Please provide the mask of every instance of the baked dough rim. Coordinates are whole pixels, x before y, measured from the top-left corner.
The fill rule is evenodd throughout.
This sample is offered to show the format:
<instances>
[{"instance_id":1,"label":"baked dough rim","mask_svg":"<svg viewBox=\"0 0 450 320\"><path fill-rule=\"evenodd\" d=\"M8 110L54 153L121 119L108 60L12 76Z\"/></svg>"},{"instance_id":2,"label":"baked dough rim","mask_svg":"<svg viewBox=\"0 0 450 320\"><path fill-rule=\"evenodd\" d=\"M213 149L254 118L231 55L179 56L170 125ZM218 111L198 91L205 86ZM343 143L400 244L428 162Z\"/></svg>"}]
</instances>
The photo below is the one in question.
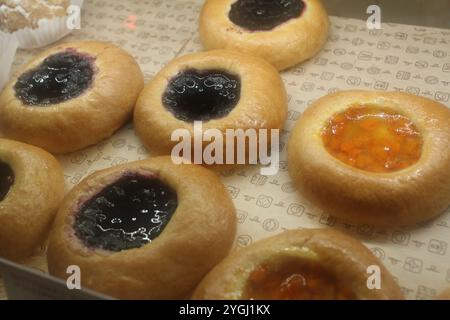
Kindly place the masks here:
<instances>
[{"instance_id":1,"label":"baked dough rim","mask_svg":"<svg viewBox=\"0 0 450 320\"><path fill-rule=\"evenodd\" d=\"M450 300L450 288L448 288L443 291L437 296L437 300Z\"/></svg>"},{"instance_id":2,"label":"baked dough rim","mask_svg":"<svg viewBox=\"0 0 450 320\"><path fill-rule=\"evenodd\" d=\"M59 205L63 199L65 186L63 169L57 160L49 153L39 148L12 140L0 139L0 161L7 163L12 168L15 177L14 182L6 196L0 203L0 256L17 261L32 255L34 249L44 241L50 228Z\"/></svg>"},{"instance_id":3,"label":"baked dough rim","mask_svg":"<svg viewBox=\"0 0 450 320\"><path fill-rule=\"evenodd\" d=\"M228 14L235 0L207 0L204 4L200 16L200 24L199 29L201 41L206 50L219 49L231 49L262 57L271 63L279 70L284 70L316 55L324 45L328 37L329 23L327 12L319 0L303 0L305 7L300 17L295 19L291 19L269 31L249 31L236 25L228 18Z\"/></svg>"},{"instance_id":4,"label":"baked dough rim","mask_svg":"<svg viewBox=\"0 0 450 320\"><path fill-rule=\"evenodd\" d=\"M319 99L306 109L292 130L288 146L288 166L291 177L305 196L328 213L358 224L367 224L384 226L409 225L427 220L445 211L450 204L450 153L446 152L450 145L450 109L439 103L429 99L402 92L389 92L354 90L333 93ZM413 121L421 133L423 146L421 158L412 166L390 173L374 173L358 169L346 164L335 158L325 149L320 133L326 121L334 114L342 111L352 105L361 103L385 106L406 116Z\"/></svg>"},{"instance_id":5,"label":"baked dough rim","mask_svg":"<svg viewBox=\"0 0 450 320\"><path fill-rule=\"evenodd\" d=\"M186 298L205 274L218 262L226 256L234 240L237 225L234 205L228 193L218 177L211 171L195 165L174 165L169 157L158 157L138 161L98 171L87 177L68 194L58 212L49 241L47 257L50 274L63 278L67 278L66 269L68 265L78 265L81 269L82 285L106 294L123 299L177 299ZM155 175L178 193L178 207L162 233L150 243L139 248L113 252L95 248L88 248L76 236L72 227L75 211L83 202L126 172L132 171ZM192 221L198 221L192 228Z\"/></svg>"},{"instance_id":6,"label":"baked dough rim","mask_svg":"<svg viewBox=\"0 0 450 320\"><path fill-rule=\"evenodd\" d=\"M215 267L202 281L193 293L192 299L220 300L227 299L241 299L242 290L249 274L259 265L273 256L294 250L302 251L305 247L317 255L317 259L328 269L341 276L351 285L354 292L360 299L404 299L399 287L381 261L374 256L372 252L359 241L339 231L331 229L298 229L285 231L277 235L260 240L231 254ZM381 276L381 289L372 290L367 288L367 267L374 265L380 266ZM307 252L302 256L307 258Z\"/></svg>"},{"instance_id":7,"label":"baked dough rim","mask_svg":"<svg viewBox=\"0 0 450 320\"><path fill-rule=\"evenodd\" d=\"M40 53L24 65L15 77L11 79L0 95L0 129L6 138L10 138L41 147L52 153L66 153L78 150L88 146L93 145L110 136L121 127L131 117L134 106L138 96L143 87L143 75L138 64L131 55L112 43L96 41L79 41L59 44ZM21 74L38 66L47 57L67 49L75 49L77 52L95 57L95 74L91 86L78 96L60 103L43 106L26 106L15 94L14 85Z\"/></svg>"},{"instance_id":8,"label":"baked dough rim","mask_svg":"<svg viewBox=\"0 0 450 320\"><path fill-rule=\"evenodd\" d=\"M282 129L287 116L287 96L283 81L277 70L263 59L227 50L216 50L212 51L195 53L176 58L167 64L143 89L138 99L134 113L134 126L137 133L145 145L153 154L160 155L169 154L178 141L171 141L171 133L177 129L186 129L194 138L193 123L183 121L178 119L162 105L162 96L170 80L181 71L188 69L197 69L201 70L214 69L221 69L241 77L241 92L239 101L227 116L202 122L203 131L210 129L217 129L223 133L228 129Z\"/></svg>"}]
</instances>

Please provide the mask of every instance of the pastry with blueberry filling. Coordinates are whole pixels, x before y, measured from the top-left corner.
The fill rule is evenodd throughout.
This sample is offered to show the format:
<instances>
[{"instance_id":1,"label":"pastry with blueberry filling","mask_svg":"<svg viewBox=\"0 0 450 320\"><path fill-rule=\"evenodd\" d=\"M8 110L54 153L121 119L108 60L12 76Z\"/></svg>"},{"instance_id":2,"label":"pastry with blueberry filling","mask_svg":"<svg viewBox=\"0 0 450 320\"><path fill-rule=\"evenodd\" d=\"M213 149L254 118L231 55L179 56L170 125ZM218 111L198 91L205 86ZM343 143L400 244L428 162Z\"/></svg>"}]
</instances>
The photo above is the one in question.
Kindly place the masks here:
<instances>
[{"instance_id":1,"label":"pastry with blueberry filling","mask_svg":"<svg viewBox=\"0 0 450 320\"><path fill-rule=\"evenodd\" d=\"M19 142L0 138L0 256L9 259L19 261L32 255L35 249L46 239L54 217L64 195L64 176L62 168L56 159L49 153L39 148Z\"/></svg>"},{"instance_id":2,"label":"pastry with blueberry filling","mask_svg":"<svg viewBox=\"0 0 450 320\"><path fill-rule=\"evenodd\" d=\"M170 157L157 157L99 171L87 177L68 194L58 212L48 245L48 265L50 274L63 278L67 277L67 267L74 264L80 267L82 285L113 297L124 299L176 299L187 298L204 275L216 264L227 255L233 242L236 230L235 208L227 191L217 176L209 170L196 165L174 165Z\"/></svg>"},{"instance_id":3,"label":"pastry with blueberry filling","mask_svg":"<svg viewBox=\"0 0 450 320\"><path fill-rule=\"evenodd\" d=\"M201 122L202 134L210 129L217 131L222 135L224 159L230 150L235 150L234 155L241 151L248 155L250 148L249 142L237 151L237 142L226 138L226 130L231 130L233 134L240 130L253 130L257 137L261 137L259 129L263 129L269 145L273 130L281 130L286 119L287 109L287 97L284 84L277 70L263 59L240 53L226 50L216 50L186 55L175 59L162 69L145 87L139 97L134 113L134 124L138 135L152 154L163 155L170 154L179 141L172 139L172 134L177 130L184 130L192 141L191 146L195 146L194 138L199 134L194 132L194 122ZM210 142L201 140L203 151ZM193 160L194 149L190 157L184 154L180 156ZM247 157L244 162L248 164Z\"/></svg>"},{"instance_id":4,"label":"pastry with blueberry filling","mask_svg":"<svg viewBox=\"0 0 450 320\"><path fill-rule=\"evenodd\" d=\"M137 98L143 86L143 75L137 63L132 56L119 47L107 42L82 41L78 42L60 44L41 53L22 68L18 75L11 80L0 95L0 131L5 137L35 145L53 153L65 153L75 151L97 143L110 136L130 118Z\"/></svg>"},{"instance_id":5,"label":"pastry with blueberry filling","mask_svg":"<svg viewBox=\"0 0 450 320\"><path fill-rule=\"evenodd\" d=\"M280 70L286 69L312 57L320 51L327 39L329 26L328 16L320 0L207 0L203 7L200 18L200 34L203 45L207 50L218 49L231 49L262 57L271 63Z\"/></svg>"}]
</instances>

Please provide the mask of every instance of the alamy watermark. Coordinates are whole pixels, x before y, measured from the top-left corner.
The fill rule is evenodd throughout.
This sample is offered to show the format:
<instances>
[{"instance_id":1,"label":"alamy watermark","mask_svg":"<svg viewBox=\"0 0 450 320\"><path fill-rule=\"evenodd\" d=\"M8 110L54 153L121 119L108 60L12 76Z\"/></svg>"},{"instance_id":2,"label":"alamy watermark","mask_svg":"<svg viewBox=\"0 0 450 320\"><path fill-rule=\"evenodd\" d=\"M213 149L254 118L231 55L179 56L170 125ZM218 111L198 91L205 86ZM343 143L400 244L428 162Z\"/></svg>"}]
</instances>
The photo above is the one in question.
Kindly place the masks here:
<instances>
[{"instance_id":1,"label":"alamy watermark","mask_svg":"<svg viewBox=\"0 0 450 320\"><path fill-rule=\"evenodd\" d=\"M376 265L371 265L367 267L366 271L369 276L368 276L366 285L368 289L372 290L377 289L381 289L381 271L380 266Z\"/></svg>"},{"instance_id":2,"label":"alamy watermark","mask_svg":"<svg viewBox=\"0 0 450 320\"><path fill-rule=\"evenodd\" d=\"M262 175L276 175L279 169L279 151L280 147L279 138L279 129L226 129L225 132L214 128L203 131L203 125L201 121L194 121L193 128L193 137L189 130L185 129L177 129L172 132L171 137L171 141L178 142L171 150L172 161L176 164L188 163L212 165L217 164L259 164L263 166L260 170Z\"/></svg>"},{"instance_id":3,"label":"alamy watermark","mask_svg":"<svg viewBox=\"0 0 450 320\"><path fill-rule=\"evenodd\" d=\"M67 267L66 272L69 275L66 281L66 285L69 290L80 290L81 288L81 270L79 266L77 265L71 265Z\"/></svg>"},{"instance_id":4,"label":"alamy watermark","mask_svg":"<svg viewBox=\"0 0 450 320\"><path fill-rule=\"evenodd\" d=\"M381 29L381 8L377 5L369 5L365 13L370 14L366 22L367 29L371 30L376 29Z\"/></svg>"},{"instance_id":5,"label":"alamy watermark","mask_svg":"<svg viewBox=\"0 0 450 320\"><path fill-rule=\"evenodd\" d=\"M81 7L77 5L69 5L66 11L67 15L66 26L69 30L81 29Z\"/></svg>"}]
</instances>

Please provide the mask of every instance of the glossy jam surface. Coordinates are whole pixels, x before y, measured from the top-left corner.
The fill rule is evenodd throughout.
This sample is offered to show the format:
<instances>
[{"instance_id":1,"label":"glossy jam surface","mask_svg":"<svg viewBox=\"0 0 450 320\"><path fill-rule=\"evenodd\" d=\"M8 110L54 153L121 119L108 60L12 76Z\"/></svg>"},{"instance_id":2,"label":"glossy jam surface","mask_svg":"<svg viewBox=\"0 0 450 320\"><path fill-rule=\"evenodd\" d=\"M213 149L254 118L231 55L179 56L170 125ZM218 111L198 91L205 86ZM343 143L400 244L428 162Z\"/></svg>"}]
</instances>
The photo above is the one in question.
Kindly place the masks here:
<instances>
[{"instance_id":1,"label":"glossy jam surface","mask_svg":"<svg viewBox=\"0 0 450 320\"><path fill-rule=\"evenodd\" d=\"M231 9L229 13L229 19L235 24L250 31L266 31L271 30L285 22L300 17L305 7L304 1L298 0L238 0L231 5Z\"/></svg>"},{"instance_id":2,"label":"glossy jam surface","mask_svg":"<svg viewBox=\"0 0 450 320\"><path fill-rule=\"evenodd\" d=\"M11 187L14 183L15 177L14 173L10 166L6 163L2 162L0 162L0 201L1 201L5 198L9 191Z\"/></svg>"},{"instance_id":3,"label":"glossy jam surface","mask_svg":"<svg viewBox=\"0 0 450 320\"><path fill-rule=\"evenodd\" d=\"M163 104L177 119L188 122L199 121L206 121L224 117L230 113L239 101L241 88L240 77L221 70L203 70L201 71L192 69L181 72L170 80L162 99Z\"/></svg>"},{"instance_id":4,"label":"glossy jam surface","mask_svg":"<svg viewBox=\"0 0 450 320\"><path fill-rule=\"evenodd\" d=\"M333 116L328 122L322 132L323 143L330 154L347 164L360 169L372 172L383 173L392 172L406 168L417 162L421 156L422 144L421 135L414 123L408 118L389 109L370 105L360 105L351 107L344 111Z\"/></svg>"},{"instance_id":5,"label":"glossy jam surface","mask_svg":"<svg viewBox=\"0 0 450 320\"><path fill-rule=\"evenodd\" d=\"M93 58L85 54L81 54L72 49L49 56L37 67L22 74L18 79L14 87L17 96L25 105L32 106L43 106L60 103L73 98L77 97L90 87L94 76Z\"/></svg>"},{"instance_id":6,"label":"glossy jam surface","mask_svg":"<svg viewBox=\"0 0 450 320\"><path fill-rule=\"evenodd\" d=\"M356 299L355 295L349 287L339 281L334 275L319 264L312 261L297 259L290 259L276 264L271 263L257 267L250 275L245 286L243 299L268 300L341 300Z\"/></svg>"},{"instance_id":7,"label":"glossy jam surface","mask_svg":"<svg viewBox=\"0 0 450 320\"><path fill-rule=\"evenodd\" d=\"M134 248L138 248L148 243L161 234L170 220L178 205L176 192L156 178L133 173L128 173L120 179L104 188L101 192L84 203L76 215L74 227L75 233L83 242L86 246L113 251L119 251Z\"/></svg>"}]
</instances>

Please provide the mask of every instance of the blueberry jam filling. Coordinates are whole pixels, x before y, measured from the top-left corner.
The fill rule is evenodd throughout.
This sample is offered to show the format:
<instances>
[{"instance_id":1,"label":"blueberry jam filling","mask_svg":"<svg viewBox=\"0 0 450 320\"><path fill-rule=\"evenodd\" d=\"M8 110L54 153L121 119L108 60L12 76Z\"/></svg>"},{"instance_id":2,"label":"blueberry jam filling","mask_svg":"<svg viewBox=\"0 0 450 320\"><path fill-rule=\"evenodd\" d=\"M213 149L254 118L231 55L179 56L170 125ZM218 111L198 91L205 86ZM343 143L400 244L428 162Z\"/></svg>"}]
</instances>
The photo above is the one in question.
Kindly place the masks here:
<instances>
[{"instance_id":1,"label":"blueberry jam filling","mask_svg":"<svg viewBox=\"0 0 450 320\"><path fill-rule=\"evenodd\" d=\"M234 24L251 31L266 31L271 30L280 25L290 20L300 17L305 7L304 1L298 0L239 0L232 4L229 14L229 18Z\"/></svg>"},{"instance_id":2,"label":"blueberry jam filling","mask_svg":"<svg viewBox=\"0 0 450 320\"><path fill-rule=\"evenodd\" d=\"M237 104L240 98L241 85L239 76L234 75L221 70L197 70L191 69L179 73L175 77L170 80L162 98L162 103L177 119L188 122L199 121L206 121L227 116Z\"/></svg>"},{"instance_id":3,"label":"blueberry jam filling","mask_svg":"<svg viewBox=\"0 0 450 320\"><path fill-rule=\"evenodd\" d=\"M74 230L77 237L87 246L116 252L127 249L138 248L150 242L160 235L170 220L178 205L176 192L156 178L133 173L129 173L107 186L99 193L83 204L75 218Z\"/></svg>"},{"instance_id":4,"label":"blueberry jam filling","mask_svg":"<svg viewBox=\"0 0 450 320\"><path fill-rule=\"evenodd\" d=\"M0 162L0 201L1 201L5 198L14 182L15 176L13 171L9 165L3 162Z\"/></svg>"},{"instance_id":5,"label":"blueberry jam filling","mask_svg":"<svg viewBox=\"0 0 450 320\"><path fill-rule=\"evenodd\" d=\"M46 58L39 66L20 75L14 87L17 96L25 105L32 106L42 106L60 103L73 98L77 97L90 87L94 76L94 69L93 64L94 58L87 55L78 53L74 49L70 49L63 52L52 55Z\"/></svg>"}]
</instances>

